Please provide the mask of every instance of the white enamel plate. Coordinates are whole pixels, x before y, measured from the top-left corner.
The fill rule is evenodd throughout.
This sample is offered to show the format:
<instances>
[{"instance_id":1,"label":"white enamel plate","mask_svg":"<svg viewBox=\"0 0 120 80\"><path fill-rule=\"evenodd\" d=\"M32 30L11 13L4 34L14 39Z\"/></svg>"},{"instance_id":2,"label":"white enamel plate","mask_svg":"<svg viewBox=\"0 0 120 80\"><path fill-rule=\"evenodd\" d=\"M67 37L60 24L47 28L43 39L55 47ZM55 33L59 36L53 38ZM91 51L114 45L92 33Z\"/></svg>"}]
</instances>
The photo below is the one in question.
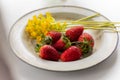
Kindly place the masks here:
<instances>
[{"instance_id":1,"label":"white enamel plate","mask_svg":"<svg viewBox=\"0 0 120 80\"><path fill-rule=\"evenodd\" d=\"M101 62L107 58L113 53L117 46L118 42L118 33L112 33L103 31L95 30L84 30L86 31L92 35L95 41L95 45L94 47L93 54L90 56L86 58L80 60L69 62L56 62L52 61L44 60L38 57L39 56L35 53L34 48L33 46L25 36L24 31L25 27L27 23L28 19L32 18L33 15L37 15L41 13L44 14L47 12L51 12L51 13L55 19L60 20L74 20L85 17L86 16L90 16L96 13L98 12L96 12L85 8L73 6L54 6L52 7L48 7L36 10L29 13L23 16L18 20L16 22L13 26L10 31L9 38L10 44L12 49L17 57L18 57L22 60L29 64L39 68L56 71L68 71L79 70L87 68L95 65ZM99 21L108 21L108 19L101 15L100 16L92 19L92 20Z\"/></svg>"}]
</instances>

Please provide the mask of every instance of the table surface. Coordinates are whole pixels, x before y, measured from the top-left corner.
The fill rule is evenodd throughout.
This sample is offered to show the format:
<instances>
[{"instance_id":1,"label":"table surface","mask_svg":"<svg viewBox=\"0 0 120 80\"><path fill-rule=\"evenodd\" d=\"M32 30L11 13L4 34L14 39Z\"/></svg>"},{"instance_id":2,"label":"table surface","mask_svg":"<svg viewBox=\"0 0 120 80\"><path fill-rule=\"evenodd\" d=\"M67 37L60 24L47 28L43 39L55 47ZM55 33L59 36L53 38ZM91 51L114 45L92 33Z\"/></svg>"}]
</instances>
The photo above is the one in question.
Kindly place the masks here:
<instances>
[{"instance_id":1,"label":"table surface","mask_svg":"<svg viewBox=\"0 0 120 80\"><path fill-rule=\"evenodd\" d=\"M0 42L1 40L0 47L0 80L54 80L52 79L57 80L120 80L120 75L119 77L120 71L120 48L119 50L120 44L119 44L117 49L109 58L97 65L87 69L78 71L68 72L56 72L39 69L38 69L27 64L22 61L15 56L10 48L8 41L8 37L9 31L11 27L17 19L18 19L23 15L33 10L34 10L48 6L59 5L70 5L79 6L91 9L98 12L102 14L108 18L112 21L120 21L120 1L118 0L0 0Z\"/></svg>"}]
</instances>

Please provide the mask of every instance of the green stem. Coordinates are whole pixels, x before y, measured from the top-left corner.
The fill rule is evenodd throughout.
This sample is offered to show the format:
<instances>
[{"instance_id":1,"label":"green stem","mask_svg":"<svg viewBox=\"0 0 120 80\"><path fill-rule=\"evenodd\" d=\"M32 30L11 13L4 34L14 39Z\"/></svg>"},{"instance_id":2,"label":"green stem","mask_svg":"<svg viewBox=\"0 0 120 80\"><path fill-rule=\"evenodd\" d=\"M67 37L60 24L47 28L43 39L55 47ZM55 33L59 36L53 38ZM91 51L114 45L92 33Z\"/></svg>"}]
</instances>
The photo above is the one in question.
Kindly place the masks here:
<instances>
[{"instance_id":1,"label":"green stem","mask_svg":"<svg viewBox=\"0 0 120 80\"><path fill-rule=\"evenodd\" d=\"M76 20L77 21L83 21L88 20L92 18L100 15L101 14L97 13L91 16L87 16L87 17Z\"/></svg>"},{"instance_id":2,"label":"green stem","mask_svg":"<svg viewBox=\"0 0 120 80\"><path fill-rule=\"evenodd\" d=\"M70 28L71 26L78 25L84 25L85 27L83 28L88 29L101 30L110 30L115 32L119 32L119 30L116 30L116 27L120 27L120 22L116 22L104 21L85 21L95 17L100 15L101 14L97 13L95 14L94 15L83 18L73 21L66 21L66 25L67 27L65 28ZM59 22L62 24L64 24L64 22ZM51 24L56 24L57 22L53 23ZM64 32L64 31L63 30L63 32Z\"/></svg>"},{"instance_id":3,"label":"green stem","mask_svg":"<svg viewBox=\"0 0 120 80\"><path fill-rule=\"evenodd\" d=\"M103 21L72 21L71 24L94 24L92 25L97 24L112 24L110 25L116 24L120 24L120 22L115 22ZM68 24L70 24L69 22Z\"/></svg>"}]
</instances>

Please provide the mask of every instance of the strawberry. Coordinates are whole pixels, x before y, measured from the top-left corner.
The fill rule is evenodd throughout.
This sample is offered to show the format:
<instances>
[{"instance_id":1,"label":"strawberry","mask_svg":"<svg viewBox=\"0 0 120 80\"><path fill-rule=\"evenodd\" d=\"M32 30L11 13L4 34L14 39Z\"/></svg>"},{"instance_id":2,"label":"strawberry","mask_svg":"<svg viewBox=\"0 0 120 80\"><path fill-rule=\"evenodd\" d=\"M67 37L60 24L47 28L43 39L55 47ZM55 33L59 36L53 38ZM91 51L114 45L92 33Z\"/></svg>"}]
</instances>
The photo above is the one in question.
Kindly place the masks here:
<instances>
[{"instance_id":1,"label":"strawberry","mask_svg":"<svg viewBox=\"0 0 120 80\"><path fill-rule=\"evenodd\" d=\"M64 51L61 55L60 59L65 62L72 61L74 61L80 59L82 54L81 49L75 46L72 46L70 47Z\"/></svg>"},{"instance_id":2,"label":"strawberry","mask_svg":"<svg viewBox=\"0 0 120 80\"><path fill-rule=\"evenodd\" d=\"M61 35L61 33L56 31L51 31L47 33L47 37L45 39L46 43L52 43L50 42L54 43L58 40L60 39Z\"/></svg>"},{"instance_id":3,"label":"strawberry","mask_svg":"<svg viewBox=\"0 0 120 80\"><path fill-rule=\"evenodd\" d=\"M71 46L71 43L69 39L64 35L62 35L62 37L54 44L52 46L59 51L63 51L67 48Z\"/></svg>"},{"instance_id":4,"label":"strawberry","mask_svg":"<svg viewBox=\"0 0 120 80\"><path fill-rule=\"evenodd\" d=\"M81 34L78 40L78 41L83 42L88 42L92 48L94 45L94 41L93 37L89 34L87 33L83 33L82 36Z\"/></svg>"},{"instance_id":5,"label":"strawberry","mask_svg":"<svg viewBox=\"0 0 120 80\"><path fill-rule=\"evenodd\" d=\"M43 59L54 61L58 61L60 57L60 55L57 50L53 47L49 45L45 45L41 47L40 50L39 57L41 57Z\"/></svg>"},{"instance_id":6,"label":"strawberry","mask_svg":"<svg viewBox=\"0 0 120 80\"><path fill-rule=\"evenodd\" d=\"M87 33L82 33L84 34L80 35L79 39L77 40L79 41L73 42L70 44L78 47L82 50L82 57L86 57L90 55L92 52L94 44L94 41L91 35Z\"/></svg>"},{"instance_id":7,"label":"strawberry","mask_svg":"<svg viewBox=\"0 0 120 80\"><path fill-rule=\"evenodd\" d=\"M37 51L38 53L41 46L55 43L56 41L60 39L61 35L61 33L59 32L53 31L51 31L47 33L45 38L42 39L40 44L36 44L35 49L36 53Z\"/></svg>"},{"instance_id":8,"label":"strawberry","mask_svg":"<svg viewBox=\"0 0 120 80\"><path fill-rule=\"evenodd\" d=\"M84 28L83 26L73 26L73 27L69 29L66 31L66 35L70 40L71 41L77 41L79 37L83 32Z\"/></svg>"}]
</instances>

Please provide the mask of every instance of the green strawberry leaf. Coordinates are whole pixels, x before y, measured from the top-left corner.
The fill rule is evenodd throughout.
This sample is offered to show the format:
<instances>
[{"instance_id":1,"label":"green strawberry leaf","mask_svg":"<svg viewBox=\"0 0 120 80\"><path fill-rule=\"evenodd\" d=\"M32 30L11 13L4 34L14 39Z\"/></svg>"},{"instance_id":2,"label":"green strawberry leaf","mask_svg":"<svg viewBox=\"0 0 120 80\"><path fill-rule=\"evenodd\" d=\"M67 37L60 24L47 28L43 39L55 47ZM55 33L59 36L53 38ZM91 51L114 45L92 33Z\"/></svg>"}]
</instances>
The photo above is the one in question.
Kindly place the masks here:
<instances>
[{"instance_id":1,"label":"green strawberry leaf","mask_svg":"<svg viewBox=\"0 0 120 80\"><path fill-rule=\"evenodd\" d=\"M42 39L41 43L37 44L36 43L35 50L37 52L39 52L39 50L43 45L47 44L51 45L49 44L52 44L52 38L50 36L46 36L46 37Z\"/></svg>"},{"instance_id":2,"label":"green strawberry leaf","mask_svg":"<svg viewBox=\"0 0 120 80\"><path fill-rule=\"evenodd\" d=\"M76 42L72 42L71 45L74 45L78 47L82 50L82 54L83 58L89 56L92 52L93 49L90 45L88 41L82 41L84 42L77 41Z\"/></svg>"},{"instance_id":3,"label":"green strawberry leaf","mask_svg":"<svg viewBox=\"0 0 120 80\"><path fill-rule=\"evenodd\" d=\"M42 48L43 44L36 44L35 49L36 52L39 52L40 48L41 46Z\"/></svg>"},{"instance_id":4,"label":"green strawberry leaf","mask_svg":"<svg viewBox=\"0 0 120 80\"><path fill-rule=\"evenodd\" d=\"M46 36L43 41L45 41L42 43L47 44L52 44L52 38L50 36Z\"/></svg>"},{"instance_id":5,"label":"green strawberry leaf","mask_svg":"<svg viewBox=\"0 0 120 80\"><path fill-rule=\"evenodd\" d=\"M62 34L62 39L66 45L65 46L66 49L71 46L71 43L68 37L64 34Z\"/></svg>"},{"instance_id":6,"label":"green strawberry leaf","mask_svg":"<svg viewBox=\"0 0 120 80\"><path fill-rule=\"evenodd\" d=\"M85 42L81 45L82 53L83 57L86 57L90 55L93 49L90 45L89 43Z\"/></svg>"}]
</instances>

